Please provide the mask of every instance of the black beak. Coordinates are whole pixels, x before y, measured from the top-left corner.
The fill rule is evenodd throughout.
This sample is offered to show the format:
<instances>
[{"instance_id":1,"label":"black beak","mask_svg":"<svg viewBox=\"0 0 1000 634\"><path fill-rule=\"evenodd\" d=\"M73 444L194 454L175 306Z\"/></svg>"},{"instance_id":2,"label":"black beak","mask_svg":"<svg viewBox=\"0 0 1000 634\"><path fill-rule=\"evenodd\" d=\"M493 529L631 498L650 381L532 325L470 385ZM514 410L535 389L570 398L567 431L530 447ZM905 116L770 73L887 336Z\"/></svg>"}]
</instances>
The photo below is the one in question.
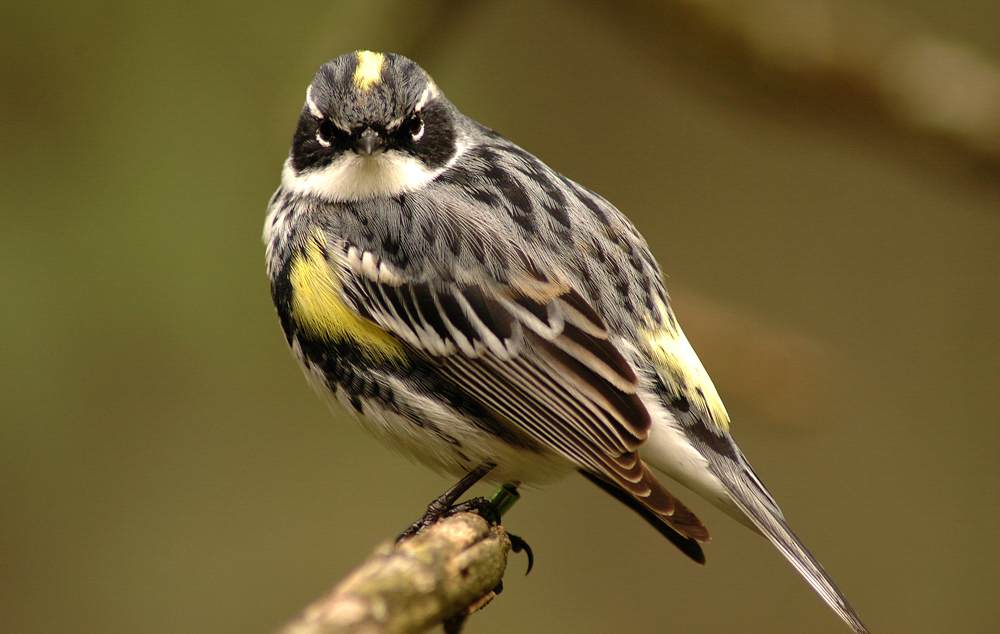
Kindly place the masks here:
<instances>
[{"instance_id":1,"label":"black beak","mask_svg":"<svg viewBox=\"0 0 1000 634\"><path fill-rule=\"evenodd\" d=\"M355 152L361 155L370 156L380 153L385 150L385 138L380 134L371 128L366 128L356 140L354 146Z\"/></svg>"}]
</instances>

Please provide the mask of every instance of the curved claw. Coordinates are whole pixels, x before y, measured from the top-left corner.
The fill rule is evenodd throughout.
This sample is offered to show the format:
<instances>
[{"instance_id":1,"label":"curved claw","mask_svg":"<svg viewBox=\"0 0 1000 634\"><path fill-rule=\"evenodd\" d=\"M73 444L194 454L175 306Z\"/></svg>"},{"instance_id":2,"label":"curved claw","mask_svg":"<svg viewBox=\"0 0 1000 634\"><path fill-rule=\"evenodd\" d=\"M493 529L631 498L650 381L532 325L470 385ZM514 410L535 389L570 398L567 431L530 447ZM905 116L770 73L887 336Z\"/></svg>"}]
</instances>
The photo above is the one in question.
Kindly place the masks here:
<instances>
[{"instance_id":1,"label":"curved claw","mask_svg":"<svg viewBox=\"0 0 1000 634\"><path fill-rule=\"evenodd\" d=\"M528 558L528 566L525 575L527 576L531 571L533 567L534 561L533 551L524 539L508 532L507 535L511 542L511 547L513 552L518 553L525 552Z\"/></svg>"}]
</instances>

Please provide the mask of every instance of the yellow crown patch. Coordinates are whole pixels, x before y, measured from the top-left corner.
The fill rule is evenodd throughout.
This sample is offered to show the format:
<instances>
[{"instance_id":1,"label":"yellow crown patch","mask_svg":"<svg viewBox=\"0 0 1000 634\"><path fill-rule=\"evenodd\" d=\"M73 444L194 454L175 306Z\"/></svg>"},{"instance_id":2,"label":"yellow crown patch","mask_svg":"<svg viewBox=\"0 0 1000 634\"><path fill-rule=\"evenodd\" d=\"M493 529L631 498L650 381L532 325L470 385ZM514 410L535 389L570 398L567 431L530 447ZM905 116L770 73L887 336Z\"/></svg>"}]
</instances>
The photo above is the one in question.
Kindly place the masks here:
<instances>
[{"instance_id":1,"label":"yellow crown patch","mask_svg":"<svg viewBox=\"0 0 1000 634\"><path fill-rule=\"evenodd\" d=\"M367 90L381 82L381 75L385 60L384 54L368 51L359 51L357 54L358 64L353 77L354 84L358 89Z\"/></svg>"}]
</instances>

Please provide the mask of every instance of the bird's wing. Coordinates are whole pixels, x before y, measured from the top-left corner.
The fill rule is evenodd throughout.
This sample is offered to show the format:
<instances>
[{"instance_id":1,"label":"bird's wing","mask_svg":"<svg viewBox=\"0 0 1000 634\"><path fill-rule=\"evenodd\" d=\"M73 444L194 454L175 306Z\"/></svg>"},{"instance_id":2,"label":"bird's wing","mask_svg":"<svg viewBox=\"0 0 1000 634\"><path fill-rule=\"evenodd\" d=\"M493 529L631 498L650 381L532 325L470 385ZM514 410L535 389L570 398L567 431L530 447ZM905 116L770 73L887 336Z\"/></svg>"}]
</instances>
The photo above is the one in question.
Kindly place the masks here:
<instances>
[{"instance_id":1,"label":"bird's wing","mask_svg":"<svg viewBox=\"0 0 1000 634\"><path fill-rule=\"evenodd\" d=\"M632 367L612 341L609 332L596 310L569 285L539 273L504 284L495 282L421 281L409 278L354 247L346 247L343 291L347 304L363 319L369 320L430 357L441 373L502 418L501 423L513 424L571 462L628 493L685 538L707 542L709 534L698 518L657 481L636 451L648 437L650 415L636 391L638 379Z\"/></svg>"}]
</instances>

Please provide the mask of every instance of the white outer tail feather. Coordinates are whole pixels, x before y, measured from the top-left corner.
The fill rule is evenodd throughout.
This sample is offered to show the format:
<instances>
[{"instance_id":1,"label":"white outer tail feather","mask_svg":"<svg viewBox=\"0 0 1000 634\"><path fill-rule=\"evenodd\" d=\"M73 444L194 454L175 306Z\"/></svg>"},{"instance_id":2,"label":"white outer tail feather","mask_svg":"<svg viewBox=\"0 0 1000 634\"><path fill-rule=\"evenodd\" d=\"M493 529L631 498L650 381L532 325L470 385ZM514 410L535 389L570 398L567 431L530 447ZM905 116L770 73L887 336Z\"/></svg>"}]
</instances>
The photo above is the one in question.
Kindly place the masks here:
<instances>
[{"instance_id":1,"label":"white outer tail feather","mask_svg":"<svg viewBox=\"0 0 1000 634\"><path fill-rule=\"evenodd\" d=\"M732 501L753 526L773 544L828 605L858 634L869 634L868 630L826 572L789 527L777 505L745 460L743 465L732 464L733 470L723 475L721 479L731 495Z\"/></svg>"}]
</instances>

